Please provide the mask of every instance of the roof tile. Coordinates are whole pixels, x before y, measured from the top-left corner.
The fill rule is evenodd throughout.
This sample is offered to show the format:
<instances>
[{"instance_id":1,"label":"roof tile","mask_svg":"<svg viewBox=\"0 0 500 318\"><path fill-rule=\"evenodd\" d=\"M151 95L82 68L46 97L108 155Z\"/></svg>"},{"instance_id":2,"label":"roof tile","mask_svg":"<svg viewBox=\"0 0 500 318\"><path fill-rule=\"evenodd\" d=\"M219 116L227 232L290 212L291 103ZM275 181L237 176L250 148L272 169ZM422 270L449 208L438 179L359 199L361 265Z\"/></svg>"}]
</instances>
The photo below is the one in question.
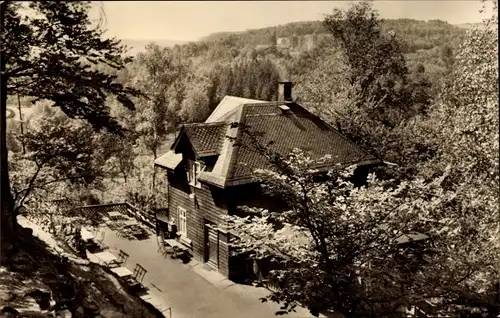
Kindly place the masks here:
<instances>
[{"instance_id":1,"label":"roof tile","mask_svg":"<svg viewBox=\"0 0 500 318\"><path fill-rule=\"evenodd\" d=\"M261 145L267 145L272 142L268 147L281 155L286 155L296 148L306 151L312 159L319 159L327 155L331 156L327 166L333 166L337 164L354 163L363 160L372 160L376 158L368 154L361 148L313 115L297 105L289 104L290 110L284 112L275 105L247 106L244 112L244 124L248 127L248 131L254 134ZM238 179L247 177L252 175L255 169L268 167L265 159L260 153L256 152L247 133L240 136L240 145L233 155L233 168L230 172L229 179Z\"/></svg>"},{"instance_id":2,"label":"roof tile","mask_svg":"<svg viewBox=\"0 0 500 318\"><path fill-rule=\"evenodd\" d=\"M223 122L221 123L199 124L192 124L184 125L185 130L188 137L197 155L201 157L206 156L218 155L220 152L227 125L227 124Z\"/></svg>"}]
</instances>

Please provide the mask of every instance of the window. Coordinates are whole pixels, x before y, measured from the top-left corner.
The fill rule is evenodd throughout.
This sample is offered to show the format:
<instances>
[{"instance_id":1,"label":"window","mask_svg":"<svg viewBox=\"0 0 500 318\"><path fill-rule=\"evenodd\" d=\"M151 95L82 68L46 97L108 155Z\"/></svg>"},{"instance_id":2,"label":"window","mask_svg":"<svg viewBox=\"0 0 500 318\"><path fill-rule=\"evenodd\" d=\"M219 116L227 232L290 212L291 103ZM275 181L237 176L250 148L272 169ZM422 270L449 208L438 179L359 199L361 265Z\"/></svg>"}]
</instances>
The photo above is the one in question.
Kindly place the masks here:
<instances>
[{"instance_id":1,"label":"window","mask_svg":"<svg viewBox=\"0 0 500 318\"><path fill-rule=\"evenodd\" d=\"M179 206L177 209L178 221L178 230L182 237L183 236L187 236L187 215L186 209L183 208Z\"/></svg>"},{"instance_id":2,"label":"window","mask_svg":"<svg viewBox=\"0 0 500 318\"><path fill-rule=\"evenodd\" d=\"M194 186L196 187L200 187L201 185L199 181L198 180L199 174L204 170L204 166L199 162L193 161L189 161L188 176L188 180L189 184Z\"/></svg>"}]
</instances>

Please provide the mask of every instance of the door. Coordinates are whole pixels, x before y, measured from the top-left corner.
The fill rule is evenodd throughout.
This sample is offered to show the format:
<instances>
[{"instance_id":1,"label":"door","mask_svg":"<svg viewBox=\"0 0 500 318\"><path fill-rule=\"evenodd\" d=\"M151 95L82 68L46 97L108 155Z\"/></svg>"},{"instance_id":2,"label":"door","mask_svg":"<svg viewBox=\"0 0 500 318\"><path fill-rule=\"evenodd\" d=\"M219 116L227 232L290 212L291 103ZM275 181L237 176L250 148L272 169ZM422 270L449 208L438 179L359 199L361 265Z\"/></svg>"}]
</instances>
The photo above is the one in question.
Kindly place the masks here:
<instances>
[{"instance_id":1,"label":"door","mask_svg":"<svg viewBox=\"0 0 500 318\"><path fill-rule=\"evenodd\" d=\"M205 224L205 262L210 266L217 269L218 267L218 234L216 230L209 224Z\"/></svg>"}]
</instances>

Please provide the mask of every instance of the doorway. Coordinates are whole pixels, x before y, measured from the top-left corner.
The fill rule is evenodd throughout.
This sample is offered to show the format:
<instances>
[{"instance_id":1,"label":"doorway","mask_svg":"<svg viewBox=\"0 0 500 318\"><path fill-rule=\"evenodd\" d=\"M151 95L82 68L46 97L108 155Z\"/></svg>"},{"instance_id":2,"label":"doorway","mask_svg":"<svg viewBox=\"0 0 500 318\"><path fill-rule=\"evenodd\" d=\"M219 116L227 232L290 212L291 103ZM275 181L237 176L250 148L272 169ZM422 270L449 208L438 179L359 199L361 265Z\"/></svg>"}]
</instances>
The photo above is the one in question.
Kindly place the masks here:
<instances>
[{"instance_id":1,"label":"doorway","mask_svg":"<svg viewBox=\"0 0 500 318\"><path fill-rule=\"evenodd\" d=\"M218 269L218 232L215 228L214 224L206 221L205 226L205 236L204 240L205 244L205 257L204 261L212 268Z\"/></svg>"}]
</instances>

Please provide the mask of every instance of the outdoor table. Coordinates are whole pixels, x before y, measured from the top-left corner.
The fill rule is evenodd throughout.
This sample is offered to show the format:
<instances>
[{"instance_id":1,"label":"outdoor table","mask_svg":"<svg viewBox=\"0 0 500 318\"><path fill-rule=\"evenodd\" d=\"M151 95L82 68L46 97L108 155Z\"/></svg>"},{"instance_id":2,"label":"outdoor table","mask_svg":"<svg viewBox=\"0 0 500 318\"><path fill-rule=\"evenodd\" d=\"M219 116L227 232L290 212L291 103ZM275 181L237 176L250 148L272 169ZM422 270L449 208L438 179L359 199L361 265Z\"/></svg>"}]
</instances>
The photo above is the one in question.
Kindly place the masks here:
<instances>
[{"instance_id":1,"label":"outdoor table","mask_svg":"<svg viewBox=\"0 0 500 318\"><path fill-rule=\"evenodd\" d=\"M126 226L136 225L138 224L137 220L133 219L130 219L123 221L123 224Z\"/></svg>"},{"instance_id":2,"label":"outdoor table","mask_svg":"<svg viewBox=\"0 0 500 318\"><path fill-rule=\"evenodd\" d=\"M112 212L108 212L107 214L110 220L115 221L121 220L126 218L128 217L119 212L115 211L110 211Z\"/></svg>"},{"instance_id":3,"label":"outdoor table","mask_svg":"<svg viewBox=\"0 0 500 318\"><path fill-rule=\"evenodd\" d=\"M117 276L121 278L128 277L133 275L133 272L131 271L127 268L122 266L123 267L117 267L110 270L117 275Z\"/></svg>"},{"instance_id":4,"label":"outdoor table","mask_svg":"<svg viewBox=\"0 0 500 318\"><path fill-rule=\"evenodd\" d=\"M85 228L81 228L81 236L84 241L91 240L95 239L95 236L89 231Z\"/></svg>"},{"instance_id":5,"label":"outdoor table","mask_svg":"<svg viewBox=\"0 0 500 318\"><path fill-rule=\"evenodd\" d=\"M175 239L166 239L164 240L169 246L173 247L176 247L180 245Z\"/></svg>"},{"instance_id":6,"label":"outdoor table","mask_svg":"<svg viewBox=\"0 0 500 318\"><path fill-rule=\"evenodd\" d=\"M109 217L114 218L118 217L122 217L122 214L116 211L112 211L107 213Z\"/></svg>"},{"instance_id":7,"label":"outdoor table","mask_svg":"<svg viewBox=\"0 0 500 318\"><path fill-rule=\"evenodd\" d=\"M102 251L102 247L99 244L92 240L87 240L85 244L85 248L92 254L96 252Z\"/></svg>"},{"instance_id":8,"label":"outdoor table","mask_svg":"<svg viewBox=\"0 0 500 318\"><path fill-rule=\"evenodd\" d=\"M94 256L101 260L105 264L107 265L116 264L117 260L118 260L117 257L108 251L105 251L101 252L94 254Z\"/></svg>"},{"instance_id":9,"label":"outdoor table","mask_svg":"<svg viewBox=\"0 0 500 318\"><path fill-rule=\"evenodd\" d=\"M165 242L170 246L173 248L173 252L174 252L171 256L175 258L179 256L179 250L183 253L185 253L188 249L174 239L165 239Z\"/></svg>"}]
</instances>

